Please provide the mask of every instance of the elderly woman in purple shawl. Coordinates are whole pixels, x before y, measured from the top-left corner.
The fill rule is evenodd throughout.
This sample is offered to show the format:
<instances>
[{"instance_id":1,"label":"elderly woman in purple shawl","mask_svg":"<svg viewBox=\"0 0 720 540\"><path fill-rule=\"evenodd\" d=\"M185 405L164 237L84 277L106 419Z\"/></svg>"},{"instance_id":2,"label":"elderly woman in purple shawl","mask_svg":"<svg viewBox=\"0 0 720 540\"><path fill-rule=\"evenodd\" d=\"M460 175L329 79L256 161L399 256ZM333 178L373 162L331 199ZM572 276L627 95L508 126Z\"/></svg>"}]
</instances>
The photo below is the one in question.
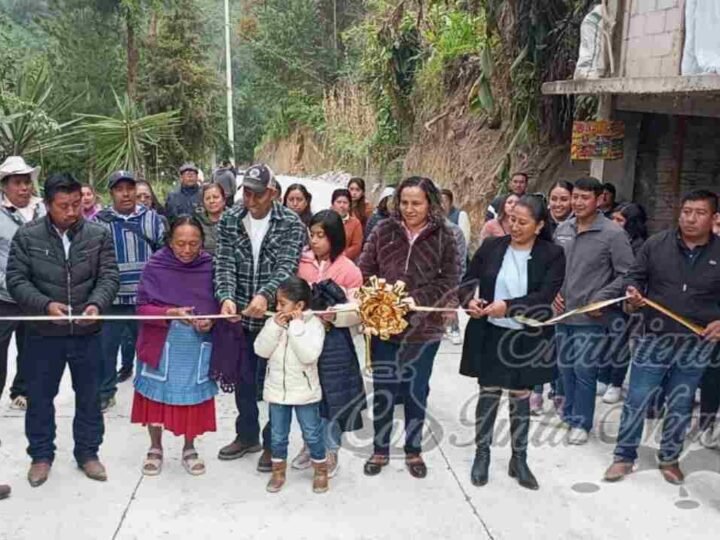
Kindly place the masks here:
<instances>
[{"instance_id":1,"label":"elderly woman in purple shawl","mask_svg":"<svg viewBox=\"0 0 720 540\"><path fill-rule=\"evenodd\" d=\"M216 430L214 397L218 391L216 383L209 375L212 345L210 334L213 324L212 320L199 318L188 320L155 320L142 322L137 342L138 362L131 421L148 427L151 444L142 468L144 474L154 476L161 472L163 460L162 433L163 429L185 438L181 463L190 475L199 475L205 473L205 465L194 446L194 439L200 434ZM144 269L139 286L137 311L139 315L176 316L217 314L219 310L213 295L212 270L212 257L203 250L203 229L195 217L181 216L171 226L168 245L154 254Z\"/></svg>"}]
</instances>

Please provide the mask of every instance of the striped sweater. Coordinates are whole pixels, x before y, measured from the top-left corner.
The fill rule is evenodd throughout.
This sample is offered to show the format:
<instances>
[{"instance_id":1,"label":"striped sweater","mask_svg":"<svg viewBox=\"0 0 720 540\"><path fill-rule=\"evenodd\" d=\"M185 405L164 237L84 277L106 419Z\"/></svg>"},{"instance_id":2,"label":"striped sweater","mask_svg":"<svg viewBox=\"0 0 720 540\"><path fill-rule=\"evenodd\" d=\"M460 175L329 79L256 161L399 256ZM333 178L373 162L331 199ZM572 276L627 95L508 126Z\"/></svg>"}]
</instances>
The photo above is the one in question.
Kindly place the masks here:
<instances>
[{"instance_id":1,"label":"striped sweater","mask_svg":"<svg viewBox=\"0 0 720 540\"><path fill-rule=\"evenodd\" d=\"M120 288L114 303L116 305L135 305L138 285L143 269L153 253L162 243L165 230L164 220L154 211L138 205L133 213L127 216L119 214L111 207L101 210L92 220L108 229L111 233L120 275ZM152 240L152 246L148 241Z\"/></svg>"}]
</instances>

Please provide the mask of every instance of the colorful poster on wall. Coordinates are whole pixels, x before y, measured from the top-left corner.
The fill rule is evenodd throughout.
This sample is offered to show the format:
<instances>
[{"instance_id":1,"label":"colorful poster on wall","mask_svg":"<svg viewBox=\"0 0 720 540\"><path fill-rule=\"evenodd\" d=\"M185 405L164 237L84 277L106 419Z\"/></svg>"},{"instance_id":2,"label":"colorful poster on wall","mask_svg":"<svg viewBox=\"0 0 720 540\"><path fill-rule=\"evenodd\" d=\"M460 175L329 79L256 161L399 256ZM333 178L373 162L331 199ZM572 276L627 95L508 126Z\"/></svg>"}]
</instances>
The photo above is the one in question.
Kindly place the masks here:
<instances>
[{"instance_id":1,"label":"colorful poster on wall","mask_svg":"<svg viewBox=\"0 0 720 540\"><path fill-rule=\"evenodd\" d=\"M575 121L573 125L571 156L571 160L589 160L593 159L612 160L622 159L624 142L625 127L623 121Z\"/></svg>"}]
</instances>

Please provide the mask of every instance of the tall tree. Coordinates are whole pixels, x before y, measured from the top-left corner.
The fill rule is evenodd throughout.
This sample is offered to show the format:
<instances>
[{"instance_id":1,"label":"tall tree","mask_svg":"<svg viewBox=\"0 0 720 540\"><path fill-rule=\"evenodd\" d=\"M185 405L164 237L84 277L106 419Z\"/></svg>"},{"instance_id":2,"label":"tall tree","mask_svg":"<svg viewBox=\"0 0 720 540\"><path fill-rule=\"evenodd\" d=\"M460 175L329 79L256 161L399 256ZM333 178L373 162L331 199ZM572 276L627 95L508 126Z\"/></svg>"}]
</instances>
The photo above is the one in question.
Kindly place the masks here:
<instances>
[{"instance_id":1,"label":"tall tree","mask_svg":"<svg viewBox=\"0 0 720 540\"><path fill-rule=\"evenodd\" d=\"M203 44L203 34L209 31L196 2L192 0L175 0L170 7L157 17L157 35L146 45L138 97L150 114L178 109L182 123L176 140L165 148L165 153L174 161L173 165L188 157L199 160L204 159L215 146L215 127L221 124L221 83L218 72L210 66Z\"/></svg>"},{"instance_id":2,"label":"tall tree","mask_svg":"<svg viewBox=\"0 0 720 540\"><path fill-rule=\"evenodd\" d=\"M40 23L48 37L48 45L45 52L50 68L50 77L59 95L83 95L75 104L72 113L109 114L115 110L113 90L123 94L126 80L124 50L118 27L122 22L118 13L110 10L99 10L86 0L51 0L49 17Z\"/></svg>"},{"instance_id":3,"label":"tall tree","mask_svg":"<svg viewBox=\"0 0 720 540\"><path fill-rule=\"evenodd\" d=\"M157 7L162 4L162 0L93 0L96 9L102 12L114 12L120 15L124 24L126 43L126 75L127 93L131 99L136 99L138 77L140 61L139 36L141 24L148 8Z\"/></svg>"}]
</instances>

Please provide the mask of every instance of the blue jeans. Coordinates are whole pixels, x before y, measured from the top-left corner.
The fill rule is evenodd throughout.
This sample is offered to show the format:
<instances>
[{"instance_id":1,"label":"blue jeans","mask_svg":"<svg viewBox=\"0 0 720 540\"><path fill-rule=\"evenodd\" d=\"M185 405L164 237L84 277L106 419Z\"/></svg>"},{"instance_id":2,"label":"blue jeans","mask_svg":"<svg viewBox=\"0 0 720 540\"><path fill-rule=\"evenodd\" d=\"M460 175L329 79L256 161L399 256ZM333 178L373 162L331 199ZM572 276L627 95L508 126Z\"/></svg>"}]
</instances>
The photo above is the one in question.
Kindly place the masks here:
<instances>
[{"instance_id":1,"label":"blue jeans","mask_svg":"<svg viewBox=\"0 0 720 540\"><path fill-rule=\"evenodd\" d=\"M101 401L113 398L117 391L117 363L118 351L125 340L131 339L133 343L137 341L138 328L137 321L131 320L122 320L118 321L108 321L103 324L101 333L102 349L101 368L98 373L98 379L99 390ZM113 305L106 314L113 315L135 315L135 306L129 305ZM129 334L129 338L124 337Z\"/></svg>"},{"instance_id":2,"label":"blue jeans","mask_svg":"<svg viewBox=\"0 0 720 540\"><path fill-rule=\"evenodd\" d=\"M133 333L131 330L126 328L126 329L123 335L120 347L121 353L121 369L130 373L133 369L136 351L137 332Z\"/></svg>"},{"instance_id":3,"label":"blue jeans","mask_svg":"<svg viewBox=\"0 0 720 540\"><path fill-rule=\"evenodd\" d=\"M53 462L56 448L54 443L56 430L54 402L66 364L70 369L75 397L75 414L73 423L74 455L78 465L97 458L104 433L104 422L97 390L99 358L101 349L99 335L54 337L39 336L29 332L25 344L24 369L28 391L28 406L25 419L25 429L29 444L27 451L33 462Z\"/></svg>"},{"instance_id":4,"label":"blue jeans","mask_svg":"<svg viewBox=\"0 0 720 540\"><path fill-rule=\"evenodd\" d=\"M562 378L557 365L553 365L553 377L550 383L551 387L551 392L553 397L564 397L564 390ZM537 385L533 388L533 392L542 395L544 388L544 384L542 385Z\"/></svg>"},{"instance_id":5,"label":"blue jeans","mask_svg":"<svg viewBox=\"0 0 720 540\"><path fill-rule=\"evenodd\" d=\"M580 428L588 432L592 430L595 407L596 383L599 363L605 352L605 345L607 337L605 328L600 325L576 325L558 324L556 328L556 338L558 365L562 378L565 398L565 404L563 414L563 419L571 428Z\"/></svg>"},{"instance_id":6,"label":"blue jeans","mask_svg":"<svg viewBox=\"0 0 720 540\"><path fill-rule=\"evenodd\" d=\"M326 460L326 451L323 433L323 427L320 415L319 403L304 405L285 405L270 403L269 407L271 443L270 442L272 460L287 461L289 436L293 409L300 426L304 441L308 448L312 460L318 462Z\"/></svg>"},{"instance_id":7,"label":"blue jeans","mask_svg":"<svg viewBox=\"0 0 720 540\"><path fill-rule=\"evenodd\" d=\"M630 323L631 319L621 311L617 309L612 309L609 313L609 324L607 329L608 341L606 352L603 363L599 370L598 377L598 381L615 387L622 387L624 381L630 364Z\"/></svg>"},{"instance_id":8,"label":"blue jeans","mask_svg":"<svg viewBox=\"0 0 720 540\"><path fill-rule=\"evenodd\" d=\"M342 440L342 432L337 421L333 420L329 420L325 418L321 418L325 444L327 450L335 452L339 450Z\"/></svg>"},{"instance_id":9,"label":"blue jeans","mask_svg":"<svg viewBox=\"0 0 720 540\"><path fill-rule=\"evenodd\" d=\"M422 450L423 426L425 421L430 379L434 361L440 342L420 343L398 343L372 338L371 349L373 368L373 393L374 453L380 455L389 455L395 402L399 394L403 397L406 439L404 448L405 454L420 454Z\"/></svg>"},{"instance_id":10,"label":"blue jeans","mask_svg":"<svg viewBox=\"0 0 720 540\"><path fill-rule=\"evenodd\" d=\"M236 383L234 395L238 415L236 419L236 430L237 440L244 444L251 445L256 445L260 443L259 409L257 403L262 393L265 371L267 360L256 355L254 351L254 342L260 332L244 331L248 346L247 350L249 367L251 374L252 383ZM269 450L271 435L269 421L264 427L262 433L262 442L264 450Z\"/></svg>"},{"instance_id":11,"label":"blue jeans","mask_svg":"<svg viewBox=\"0 0 720 540\"><path fill-rule=\"evenodd\" d=\"M27 390L22 368L23 363L22 359L24 347L24 342L27 329L27 323L16 321L2 321L0 324L0 397L1 397L6 383L8 356L8 351L13 332L15 333L15 338L17 350L16 361L16 373L10 389L10 399L13 400L20 396L27 397ZM23 314L16 304L0 301L0 316L5 316L10 317Z\"/></svg>"},{"instance_id":12,"label":"blue jeans","mask_svg":"<svg viewBox=\"0 0 720 540\"><path fill-rule=\"evenodd\" d=\"M624 403L617 443L614 453L616 461L634 462L637 457L637 450L642 438L646 409L665 379L665 400L667 411L664 419L659 459L663 463L673 463L678 460L682 450L687 428L690 422L695 392L713 352L714 345L695 336L669 334L661 336L648 336L641 339L634 353L630 377L629 391Z\"/></svg>"}]
</instances>

